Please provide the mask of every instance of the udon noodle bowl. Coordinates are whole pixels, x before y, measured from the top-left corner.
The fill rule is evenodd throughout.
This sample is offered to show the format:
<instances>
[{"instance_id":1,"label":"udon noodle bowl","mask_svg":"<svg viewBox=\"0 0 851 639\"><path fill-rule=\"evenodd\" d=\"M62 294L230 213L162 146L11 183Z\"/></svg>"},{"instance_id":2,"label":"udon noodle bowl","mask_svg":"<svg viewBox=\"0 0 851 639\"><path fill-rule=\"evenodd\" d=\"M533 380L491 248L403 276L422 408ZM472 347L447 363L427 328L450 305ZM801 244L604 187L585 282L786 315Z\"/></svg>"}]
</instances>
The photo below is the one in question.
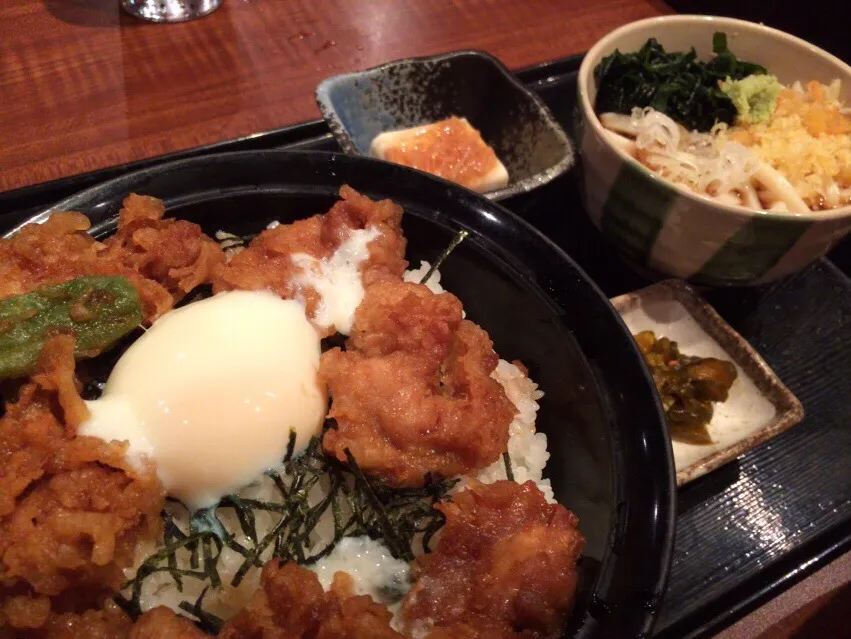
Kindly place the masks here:
<instances>
[{"instance_id":1,"label":"udon noodle bowl","mask_svg":"<svg viewBox=\"0 0 851 639\"><path fill-rule=\"evenodd\" d=\"M841 83L837 79L827 85L814 81L783 86L774 77L763 72L746 76L737 83L705 63L695 61L693 65L706 75L702 89L725 100L723 92L728 92L738 111L726 121L717 119L699 131L688 125L677 109L652 108L658 98L620 102L621 112L606 111L597 105L599 119L613 144L671 183L722 204L776 212L803 213L832 209L851 204L851 110L840 101ZM641 89L651 95L660 89L649 82ZM620 81L613 71L604 79L611 84ZM688 75L684 79L674 78L666 90L676 82L689 82ZM754 117L750 108L759 104L759 117ZM664 54L670 56L689 54Z\"/></svg>"}]
</instances>

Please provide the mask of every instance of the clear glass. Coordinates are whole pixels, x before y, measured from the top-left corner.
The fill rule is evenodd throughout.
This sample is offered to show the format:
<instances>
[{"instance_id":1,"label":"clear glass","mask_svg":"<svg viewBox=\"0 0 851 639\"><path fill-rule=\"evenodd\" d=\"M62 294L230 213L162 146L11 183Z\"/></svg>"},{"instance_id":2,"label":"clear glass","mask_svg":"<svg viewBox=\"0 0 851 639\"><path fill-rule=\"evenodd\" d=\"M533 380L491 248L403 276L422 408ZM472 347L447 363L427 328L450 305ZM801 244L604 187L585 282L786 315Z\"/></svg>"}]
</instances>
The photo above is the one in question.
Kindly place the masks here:
<instances>
[{"instance_id":1,"label":"clear glass","mask_svg":"<svg viewBox=\"0 0 851 639\"><path fill-rule=\"evenodd\" d=\"M120 0L120 4L127 12L136 17L153 22L182 22L196 19L211 13L221 5L222 0Z\"/></svg>"}]
</instances>

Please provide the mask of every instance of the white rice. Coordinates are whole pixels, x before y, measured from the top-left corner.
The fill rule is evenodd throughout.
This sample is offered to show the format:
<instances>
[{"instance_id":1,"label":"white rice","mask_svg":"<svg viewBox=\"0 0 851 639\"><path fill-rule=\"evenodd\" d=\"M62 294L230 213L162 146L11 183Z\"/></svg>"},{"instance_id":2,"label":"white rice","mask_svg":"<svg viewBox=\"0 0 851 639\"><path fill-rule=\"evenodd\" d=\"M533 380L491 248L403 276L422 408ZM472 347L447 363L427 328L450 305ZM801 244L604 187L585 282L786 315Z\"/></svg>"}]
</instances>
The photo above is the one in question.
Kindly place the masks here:
<instances>
[{"instance_id":1,"label":"white rice","mask_svg":"<svg viewBox=\"0 0 851 639\"><path fill-rule=\"evenodd\" d=\"M222 230L217 230L214 236L225 254L226 262L230 262L233 257L242 252L245 248L245 242L244 238L229 232ZM272 230L282 224L276 220L269 223L265 229Z\"/></svg>"},{"instance_id":2,"label":"white rice","mask_svg":"<svg viewBox=\"0 0 851 639\"><path fill-rule=\"evenodd\" d=\"M239 236L219 229L215 234L215 238L219 244L225 255L226 262L230 262L232 258L244 250L244 240Z\"/></svg>"},{"instance_id":3,"label":"white rice","mask_svg":"<svg viewBox=\"0 0 851 639\"><path fill-rule=\"evenodd\" d=\"M529 480L534 481L550 503L556 503L549 479L543 478L544 468L550 455L547 449L547 438L545 434L536 432L535 424L536 414L539 408L538 400L545 394L518 367L501 359L492 375L503 387L508 397L519 412L509 427L508 451L514 481L521 484ZM507 479L507 473L504 461L501 459L477 473L476 479L485 484Z\"/></svg>"},{"instance_id":4,"label":"white rice","mask_svg":"<svg viewBox=\"0 0 851 639\"><path fill-rule=\"evenodd\" d=\"M555 502L549 480L542 477L549 456L546 435L535 431L536 415L543 392L516 366L501 359L492 375L502 386L519 413L510 425L508 449L514 480L519 483L533 480L551 503ZM391 610L410 586L408 564L394 558L383 544L365 537L345 538L329 556L309 567L317 573L323 586L328 589L335 571L346 571L353 577L355 591L391 605ZM218 570L223 586L209 590L204 600L204 610L227 620L246 605L259 584L260 569L252 566L238 587L234 588L229 584L245 558L225 546L218 560ZM194 602L207 584L197 578L185 577L181 593L168 572L160 572L145 578L140 602L143 611L162 604L178 612L180 601ZM240 491L239 497L267 502L280 500L280 494L271 479L264 475L256 483ZM460 490L473 479L486 484L507 478L504 460L500 459L471 477L464 477L455 490ZM333 521L329 510L314 530L313 546L306 551L313 555L326 546L333 537ZM225 527L243 547L253 547L253 543L244 536L232 509L220 509L217 514ZM257 538L262 538L278 521L280 515L264 512L256 512ZM184 535L188 533L188 515L182 507L168 503L167 508ZM137 547L135 567L126 571L126 578L132 578L140 564L157 549L153 544ZM419 282L432 266L424 260L418 269L406 271L404 281ZM319 503L328 488L320 483L312 489L308 499L310 506ZM436 270L426 284L436 294L445 292L440 283L440 273ZM179 551L178 567L189 568L189 551ZM272 557L271 546L259 557L263 563Z\"/></svg>"},{"instance_id":5,"label":"white rice","mask_svg":"<svg viewBox=\"0 0 851 639\"><path fill-rule=\"evenodd\" d=\"M421 261L419 269L408 269L403 275L403 280L406 282L420 283L427 274L431 268L431 264L427 261ZM445 289L441 286L440 282L441 276L440 271L436 269L425 284L433 293L438 294L444 293Z\"/></svg>"},{"instance_id":6,"label":"white rice","mask_svg":"<svg viewBox=\"0 0 851 639\"><path fill-rule=\"evenodd\" d=\"M354 590L357 595L369 595L377 601L387 604L399 603L403 594L409 590L411 584L409 564L403 560L395 559L385 545L366 536L361 537L347 537L341 540L328 556L308 567L316 573L324 589L329 591L335 573L339 571L347 572L354 579Z\"/></svg>"}]
</instances>

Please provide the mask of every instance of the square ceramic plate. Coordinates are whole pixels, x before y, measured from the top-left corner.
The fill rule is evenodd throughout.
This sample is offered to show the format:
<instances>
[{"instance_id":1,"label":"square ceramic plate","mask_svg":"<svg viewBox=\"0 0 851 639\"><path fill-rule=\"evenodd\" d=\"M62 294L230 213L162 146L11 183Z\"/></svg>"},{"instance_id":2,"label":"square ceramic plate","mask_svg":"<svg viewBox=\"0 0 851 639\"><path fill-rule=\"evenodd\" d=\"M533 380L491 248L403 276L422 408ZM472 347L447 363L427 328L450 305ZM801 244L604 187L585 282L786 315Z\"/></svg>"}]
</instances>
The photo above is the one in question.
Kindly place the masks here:
<instances>
[{"instance_id":1,"label":"square ceramic plate","mask_svg":"<svg viewBox=\"0 0 851 639\"><path fill-rule=\"evenodd\" d=\"M496 59L484 52L462 51L430 57L399 60L366 70L332 77L321 82L316 91L317 103L336 140L346 153L368 155L372 141L379 133L422 125L454 116L465 117L482 135L485 142L491 146L508 170L509 182L506 187L484 194L490 199L499 200L531 190L550 181L568 170L574 162L574 150L568 138L544 103L524 86Z\"/></svg>"},{"instance_id":2,"label":"square ceramic plate","mask_svg":"<svg viewBox=\"0 0 851 639\"><path fill-rule=\"evenodd\" d=\"M648 330L676 341L684 354L725 359L733 362L739 372L726 402L713 404L715 413L708 427L714 444L698 445L672 441L678 485L682 485L723 465L801 421L804 413L801 403L777 377L755 350L706 302L687 284L679 280L669 280L615 298L611 301L632 333Z\"/></svg>"}]
</instances>

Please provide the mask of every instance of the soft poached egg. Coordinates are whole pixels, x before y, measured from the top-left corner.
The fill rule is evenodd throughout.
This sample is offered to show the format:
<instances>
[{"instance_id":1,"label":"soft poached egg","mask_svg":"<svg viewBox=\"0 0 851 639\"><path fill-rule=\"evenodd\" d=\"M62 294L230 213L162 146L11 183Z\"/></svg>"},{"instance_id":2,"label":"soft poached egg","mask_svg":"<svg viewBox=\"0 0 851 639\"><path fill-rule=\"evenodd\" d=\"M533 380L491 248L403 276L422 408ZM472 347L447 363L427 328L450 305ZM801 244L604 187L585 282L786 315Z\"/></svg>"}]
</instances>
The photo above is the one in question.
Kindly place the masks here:
<instances>
[{"instance_id":1,"label":"soft poached egg","mask_svg":"<svg viewBox=\"0 0 851 639\"><path fill-rule=\"evenodd\" d=\"M444 120L411 128L380 133L371 141L370 154L374 157L414 168L434 174L481 193L503 188L509 183L508 171L495 152L483 139L479 131L474 128L466 118L451 117Z\"/></svg>"},{"instance_id":2,"label":"soft poached egg","mask_svg":"<svg viewBox=\"0 0 851 639\"><path fill-rule=\"evenodd\" d=\"M152 461L168 494L182 501L192 510L214 505L225 495L234 493L280 462L286 454L291 430L296 436L295 454L303 451L312 436L320 434L327 407L325 388L317 380L321 349L320 340L300 303L260 291L231 291L186 306L164 315L122 355L109 377L102 398L87 403L91 417L80 429L80 434L128 442L128 456L134 465Z\"/></svg>"}]
</instances>

